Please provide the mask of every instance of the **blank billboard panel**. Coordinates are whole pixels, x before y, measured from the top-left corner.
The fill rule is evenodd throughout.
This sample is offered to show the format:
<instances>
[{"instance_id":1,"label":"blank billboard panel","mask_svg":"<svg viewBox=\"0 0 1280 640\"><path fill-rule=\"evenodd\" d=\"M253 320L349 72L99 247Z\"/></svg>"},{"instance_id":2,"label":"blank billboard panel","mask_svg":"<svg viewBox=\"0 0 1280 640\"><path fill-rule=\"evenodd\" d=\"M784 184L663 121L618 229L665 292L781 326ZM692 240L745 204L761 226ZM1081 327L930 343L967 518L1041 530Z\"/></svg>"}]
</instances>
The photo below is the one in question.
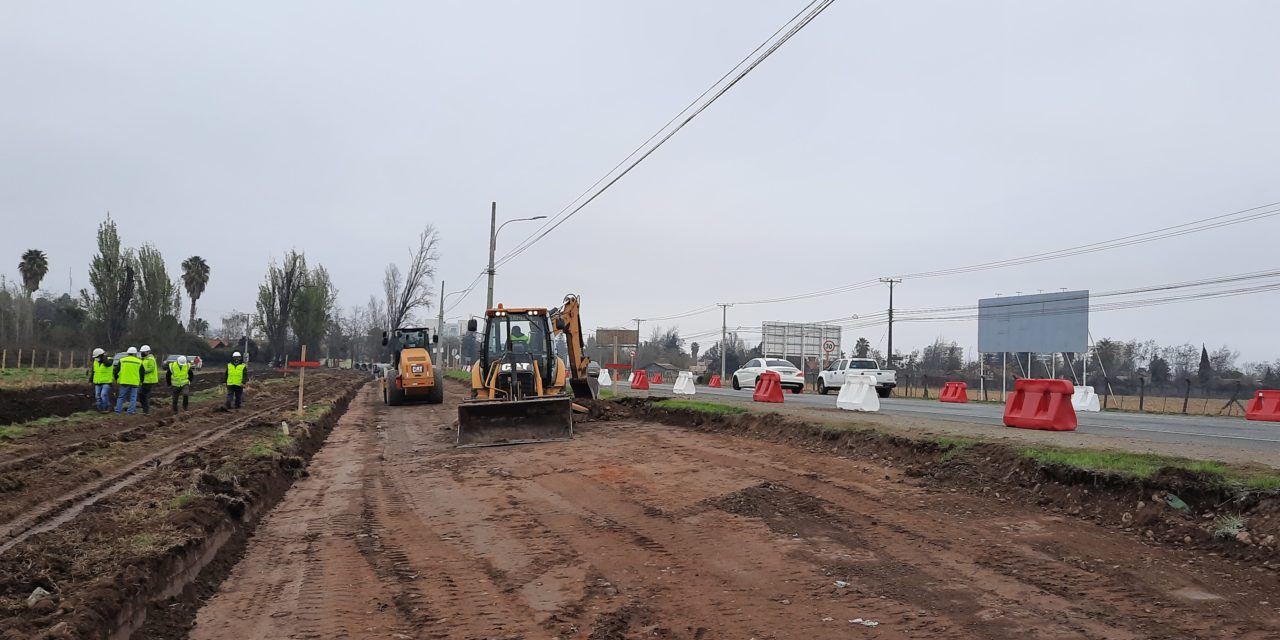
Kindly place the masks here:
<instances>
[{"instance_id":1,"label":"blank billboard panel","mask_svg":"<svg viewBox=\"0 0 1280 640\"><path fill-rule=\"evenodd\" d=\"M1088 347L1088 332L1089 291L1082 290L1054 293L992 298L979 300L978 351L985 353L1010 352L1028 352L1045 353L1060 352L1085 353Z\"/></svg>"}]
</instances>

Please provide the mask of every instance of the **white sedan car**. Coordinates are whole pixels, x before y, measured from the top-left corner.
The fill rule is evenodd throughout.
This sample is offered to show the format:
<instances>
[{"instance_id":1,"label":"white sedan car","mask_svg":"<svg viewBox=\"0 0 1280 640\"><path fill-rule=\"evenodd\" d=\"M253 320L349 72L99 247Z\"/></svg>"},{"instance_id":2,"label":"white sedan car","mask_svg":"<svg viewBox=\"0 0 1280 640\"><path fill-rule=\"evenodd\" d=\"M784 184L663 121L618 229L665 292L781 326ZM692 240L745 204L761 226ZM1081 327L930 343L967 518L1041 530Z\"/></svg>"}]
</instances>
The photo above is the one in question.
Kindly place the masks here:
<instances>
[{"instance_id":1,"label":"white sedan car","mask_svg":"<svg viewBox=\"0 0 1280 640\"><path fill-rule=\"evenodd\" d=\"M733 374L731 383L734 390L749 387L754 388L757 384L760 374L766 371L773 371L779 375L781 388L788 389L793 393L801 393L805 385L804 374L795 366L786 360L765 358L755 358L745 364Z\"/></svg>"}]
</instances>

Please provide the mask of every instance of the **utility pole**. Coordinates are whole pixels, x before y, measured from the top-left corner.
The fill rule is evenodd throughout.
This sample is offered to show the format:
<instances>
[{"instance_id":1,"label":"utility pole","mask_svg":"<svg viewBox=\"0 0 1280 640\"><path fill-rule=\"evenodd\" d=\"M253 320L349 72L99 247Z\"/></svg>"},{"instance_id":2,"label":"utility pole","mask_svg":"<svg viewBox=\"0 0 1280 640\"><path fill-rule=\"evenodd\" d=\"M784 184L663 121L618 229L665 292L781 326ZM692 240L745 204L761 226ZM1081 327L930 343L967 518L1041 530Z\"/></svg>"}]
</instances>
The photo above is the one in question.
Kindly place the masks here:
<instances>
[{"instance_id":1,"label":"utility pole","mask_svg":"<svg viewBox=\"0 0 1280 640\"><path fill-rule=\"evenodd\" d=\"M632 357L632 372L634 373L636 370L638 362L638 356L641 343L640 332L641 322L641 318L635 318L636 328L637 339L634 354Z\"/></svg>"},{"instance_id":2,"label":"utility pole","mask_svg":"<svg viewBox=\"0 0 1280 640\"><path fill-rule=\"evenodd\" d=\"M893 329L894 311L893 296L894 284L903 282L901 279L887 278L881 278L880 282L889 284L888 330L888 341L887 368L893 369L894 352L893 349Z\"/></svg>"},{"instance_id":3,"label":"utility pole","mask_svg":"<svg viewBox=\"0 0 1280 640\"><path fill-rule=\"evenodd\" d=\"M489 252L487 298L486 309L492 309L494 304L494 287L495 265L494 265L496 246L496 201L491 203L491 227Z\"/></svg>"},{"instance_id":4,"label":"utility pole","mask_svg":"<svg viewBox=\"0 0 1280 640\"><path fill-rule=\"evenodd\" d=\"M441 280L440 289L440 302L438 312L438 320L436 332L437 340L443 333L445 288L445 281ZM445 359L443 355L445 347L443 341L437 341L436 358L432 365L436 366L440 366Z\"/></svg>"},{"instance_id":5,"label":"utility pole","mask_svg":"<svg viewBox=\"0 0 1280 640\"><path fill-rule=\"evenodd\" d=\"M722 338L720 347L721 353L721 379L723 380L727 374L726 369L727 353L727 308L733 305L726 303L717 303L722 309Z\"/></svg>"}]
</instances>

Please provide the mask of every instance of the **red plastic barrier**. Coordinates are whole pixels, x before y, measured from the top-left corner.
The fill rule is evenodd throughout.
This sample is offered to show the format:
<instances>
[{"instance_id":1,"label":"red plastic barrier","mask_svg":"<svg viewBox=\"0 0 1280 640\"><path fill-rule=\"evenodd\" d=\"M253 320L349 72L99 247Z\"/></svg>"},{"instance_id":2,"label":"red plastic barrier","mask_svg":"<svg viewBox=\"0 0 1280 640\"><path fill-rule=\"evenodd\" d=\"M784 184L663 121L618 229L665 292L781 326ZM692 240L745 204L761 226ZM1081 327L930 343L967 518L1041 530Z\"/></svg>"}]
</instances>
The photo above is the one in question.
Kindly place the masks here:
<instances>
[{"instance_id":1,"label":"red plastic barrier","mask_svg":"<svg viewBox=\"0 0 1280 640\"><path fill-rule=\"evenodd\" d=\"M1246 420L1280 422L1280 390L1257 390L1255 394L1249 403L1246 412Z\"/></svg>"},{"instance_id":2,"label":"red plastic barrier","mask_svg":"<svg viewBox=\"0 0 1280 640\"><path fill-rule=\"evenodd\" d=\"M780 384L780 377L776 372L770 371L761 372L753 394L753 400L757 402L784 403L783 393Z\"/></svg>"},{"instance_id":3,"label":"red plastic barrier","mask_svg":"<svg viewBox=\"0 0 1280 640\"><path fill-rule=\"evenodd\" d=\"M654 374L652 381L655 384L662 384L663 382L662 374L660 372Z\"/></svg>"},{"instance_id":4,"label":"red plastic barrier","mask_svg":"<svg viewBox=\"0 0 1280 640\"><path fill-rule=\"evenodd\" d=\"M642 370L635 371L634 377L631 382L630 388L634 390L649 390L649 383L646 371Z\"/></svg>"},{"instance_id":5,"label":"red plastic barrier","mask_svg":"<svg viewBox=\"0 0 1280 640\"><path fill-rule=\"evenodd\" d=\"M707 386L713 388L721 388L721 376L717 374L711 376L710 380Z\"/></svg>"},{"instance_id":6,"label":"red plastic barrier","mask_svg":"<svg viewBox=\"0 0 1280 640\"><path fill-rule=\"evenodd\" d=\"M1073 387L1070 381L1057 379L1017 379L1015 383L1013 394L1008 399L1004 413L1004 422L1006 426L1031 429L1059 431L1071 431L1077 428L1077 417L1071 402Z\"/></svg>"},{"instance_id":7,"label":"red plastic barrier","mask_svg":"<svg viewBox=\"0 0 1280 640\"><path fill-rule=\"evenodd\" d=\"M945 382L939 397L941 402L952 403L968 403L969 401L967 394L967 383L961 381L959 382Z\"/></svg>"}]
</instances>

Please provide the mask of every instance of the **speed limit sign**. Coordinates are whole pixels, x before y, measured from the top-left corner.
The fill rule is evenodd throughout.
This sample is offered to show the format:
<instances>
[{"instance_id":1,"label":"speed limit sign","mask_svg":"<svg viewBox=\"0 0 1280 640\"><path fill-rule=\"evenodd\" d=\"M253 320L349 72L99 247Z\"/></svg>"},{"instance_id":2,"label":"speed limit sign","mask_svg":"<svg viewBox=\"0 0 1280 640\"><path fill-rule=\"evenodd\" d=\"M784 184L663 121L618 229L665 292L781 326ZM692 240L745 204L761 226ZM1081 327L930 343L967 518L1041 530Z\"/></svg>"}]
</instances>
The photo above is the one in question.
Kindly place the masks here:
<instances>
[{"instance_id":1,"label":"speed limit sign","mask_svg":"<svg viewBox=\"0 0 1280 640\"><path fill-rule=\"evenodd\" d=\"M836 347L836 343L832 340L829 339L824 341L823 346L824 351L828 353L835 351Z\"/></svg>"}]
</instances>

